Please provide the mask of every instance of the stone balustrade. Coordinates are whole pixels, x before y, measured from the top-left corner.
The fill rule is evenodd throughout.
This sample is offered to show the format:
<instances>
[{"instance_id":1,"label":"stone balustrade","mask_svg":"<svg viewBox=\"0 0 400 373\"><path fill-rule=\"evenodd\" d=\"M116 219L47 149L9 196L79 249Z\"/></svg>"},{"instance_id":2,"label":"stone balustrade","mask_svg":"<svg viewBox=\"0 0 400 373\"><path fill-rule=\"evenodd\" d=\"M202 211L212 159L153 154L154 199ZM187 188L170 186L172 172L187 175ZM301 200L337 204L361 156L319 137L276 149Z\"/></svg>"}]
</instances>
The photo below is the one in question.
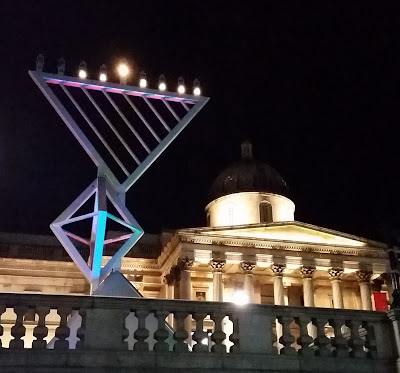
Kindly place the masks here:
<instances>
[{"instance_id":1,"label":"stone balustrade","mask_svg":"<svg viewBox=\"0 0 400 373\"><path fill-rule=\"evenodd\" d=\"M315 308L260 305L252 304L240 306L231 303L135 298L126 298L3 293L0 298L1 329L0 372L14 372L14 367L36 367L37 371L49 369L53 372L64 371L65 367L74 368L74 372L83 372L94 366L120 371L138 371L143 368L150 372L163 368L186 371L200 367L205 371L260 371L289 372L304 371L311 372L326 371L391 372L396 370L397 349L395 341L398 337L398 316L395 311L381 312ZM173 328L165 322L173 319Z\"/></svg>"}]
</instances>

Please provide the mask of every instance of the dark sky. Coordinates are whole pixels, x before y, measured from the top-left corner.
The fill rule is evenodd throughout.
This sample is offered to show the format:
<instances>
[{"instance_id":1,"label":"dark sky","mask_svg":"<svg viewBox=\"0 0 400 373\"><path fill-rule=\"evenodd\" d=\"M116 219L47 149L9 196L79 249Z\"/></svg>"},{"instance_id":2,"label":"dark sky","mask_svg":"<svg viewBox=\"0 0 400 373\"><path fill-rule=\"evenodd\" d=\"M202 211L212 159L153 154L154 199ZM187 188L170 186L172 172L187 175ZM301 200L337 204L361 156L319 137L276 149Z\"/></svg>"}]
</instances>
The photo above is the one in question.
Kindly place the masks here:
<instances>
[{"instance_id":1,"label":"dark sky","mask_svg":"<svg viewBox=\"0 0 400 373\"><path fill-rule=\"evenodd\" d=\"M75 75L80 61L84 59L90 72L96 73L103 62L111 69L122 56L145 71L153 88L160 73L164 73L172 86L180 74L189 81L197 77L202 83L204 94L211 97L206 107L127 194L128 207L147 232L157 232L164 229L205 225L204 208L207 202L209 187L219 171L240 157L240 142L247 139L253 143L255 156L277 169L290 187L297 220L372 238L380 238L380 225L399 227L400 185L399 171L400 77L399 9L382 2L337 2L263 1L235 2L173 1L166 2L106 1L3 1L0 12L2 33L1 39L0 162L0 231L49 233L49 225L96 176L95 167L26 73L34 68L37 53L45 53L47 72L56 72L56 60L62 55L67 61L67 75Z\"/></svg>"}]
</instances>

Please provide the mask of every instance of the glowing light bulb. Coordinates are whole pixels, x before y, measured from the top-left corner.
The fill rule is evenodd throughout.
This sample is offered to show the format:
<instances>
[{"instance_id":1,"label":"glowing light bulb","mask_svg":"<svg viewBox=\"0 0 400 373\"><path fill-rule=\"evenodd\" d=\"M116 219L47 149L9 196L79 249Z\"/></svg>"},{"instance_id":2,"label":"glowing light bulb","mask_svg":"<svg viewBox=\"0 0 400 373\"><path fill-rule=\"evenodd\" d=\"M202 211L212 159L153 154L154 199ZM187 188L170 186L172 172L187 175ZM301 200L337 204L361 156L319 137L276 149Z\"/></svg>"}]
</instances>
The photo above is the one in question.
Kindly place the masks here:
<instances>
[{"instance_id":1,"label":"glowing light bulb","mask_svg":"<svg viewBox=\"0 0 400 373\"><path fill-rule=\"evenodd\" d=\"M79 66L79 70L78 74L79 78L84 79L88 78L87 77L87 65L85 61L82 61Z\"/></svg>"},{"instance_id":2,"label":"glowing light bulb","mask_svg":"<svg viewBox=\"0 0 400 373\"><path fill-rule=\"evenodd\" d=\"M160 91L165 91L167 87L166 84L166 80L164 75L162 73L159 78L159 85L158 87Z\"/></svg>"},{"instance_id":3,"label":"glowing light bulb","mask_svg":"<svg viewBox=\"0 0 400 373\"><path fill-rule=\"evenodd\" d=\"M147 77L145 72L141 71L139 77L140 75L139 86L142 88L146 88L147 86Z\"/></svg>"},{"instance_id":4,"label":"glowing light bulb","mask_svg":"<svg viewBox=\"0 0 400 373\"><path fill-rule=\"evenodd\" d=\"M248 304L250 300L249 297L249 296L246 291L240 290L236 290L238 291L235 291L232 297L232 302L238 305L242 306Z\"/></svg>"},{"instance_id":5,"label":"glowing light bulb","mask_svg":"<svg viewBox=\"0 0 400 373\"><path fill-rule=\"evenodd\" d=\"M193 94L200 97L201 93L200 83L198 79L195 79L193 85Z\"/></svg>"},{"instance_id":6,"label":"glowing light bulb","mask_svg":"<svg viewBox=\"0 0 400 373\"><path fill-rule=\"evenodd\" d=\"M185 92L184 80L181 76L178 80L178 86L177 90L179 94L184 94Z\"/></svg>"},{"instance_id":7,"label":"glowing light bulb","mask_svg":"<svg viewBox=\"0 0 400 373\"><path fill-rule=\"evenodd\" d=\"M85 70L79 70L79 76L80 78L85 79L87 76L87 74Z\"/></svg>"},{"instance_id":8,"label":"glowing light bulb","mask_svg":"<svg viewBox=\"0 0 400 373\"><path fill-rule=\"evenodd\" d=\"M107 68L105 64L103 64L102 66L101 64L99 75L99 80L103 82L107 81Z\"/></svg>"},{"instance_id":9,"label":"glowing light bulb","mask_svg":"<svg viewBox=\"0 0 400 373\"><path fill-rule=\"evenodd\" d=\"M126 61L124 59L118 66L118 73L120 77L120 83L122 84L126 84L127 80L128 75L129 77L130 71L129 67Z\"/></svg>"}]
</instances>

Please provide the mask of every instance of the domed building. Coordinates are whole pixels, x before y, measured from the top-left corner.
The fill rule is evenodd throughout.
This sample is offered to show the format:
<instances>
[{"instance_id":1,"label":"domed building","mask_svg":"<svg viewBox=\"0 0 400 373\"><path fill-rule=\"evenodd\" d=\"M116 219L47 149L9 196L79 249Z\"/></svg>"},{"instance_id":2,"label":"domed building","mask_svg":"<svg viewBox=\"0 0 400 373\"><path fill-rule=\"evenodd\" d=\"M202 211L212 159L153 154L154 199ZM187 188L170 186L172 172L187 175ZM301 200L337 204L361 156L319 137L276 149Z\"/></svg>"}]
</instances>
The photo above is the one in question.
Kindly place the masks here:
<instances>
[{"instance_id":1,"label":"domed building","mask_svg":"<svg viewBox=\"0 0 400 373\"><path fill-rule=\"evenodd\" d=\"M301 222L295 220L295 204L289 197L289 188L279 173L270 166L254 158L251 144L245 141L241 146L241 158L220 173L211 186L210 201L206 207L207 227L181 229L156 235L145 234L132 251L122 261L121 269L126 278L146 297L155 298L249 302L265 304L372 310L386 308L390 290L384 282L388 264L385 244ZM1 254L0 267L0 291L76 294L87 294L89 290L87 282L54 237L0 233ZM104 253L115 251L114 245L108 245ZM380 298L379 308L375 301ZM371 283L375 290L372 294Z\"/></svg>"}]
</instances>

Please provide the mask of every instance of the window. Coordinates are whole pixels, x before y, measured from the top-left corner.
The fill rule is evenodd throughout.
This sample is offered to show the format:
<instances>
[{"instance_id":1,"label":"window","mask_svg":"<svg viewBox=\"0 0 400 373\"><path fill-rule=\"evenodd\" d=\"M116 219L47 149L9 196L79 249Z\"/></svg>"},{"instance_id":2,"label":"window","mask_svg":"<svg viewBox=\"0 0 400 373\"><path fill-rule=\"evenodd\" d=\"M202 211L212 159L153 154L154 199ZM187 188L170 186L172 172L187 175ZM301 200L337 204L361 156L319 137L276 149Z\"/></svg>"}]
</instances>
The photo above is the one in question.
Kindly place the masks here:
<instances>
[{"instance_id":1,"label":"window","mask_svg":"<svg viewBox=\"0 0 400 373\"><path fill-rule=\"evenodd\" d=\"M210 213L207 213L207 225L209 228L210 224Z\"/></svg>"},{"instance_id":2,"label":"window","mask_svg":"<svg viewBox=\"0 0 400 373\"><path fill-rule=\"evenodd\" d=\"M260 223L268 223L272 222L272 208L270 203L266 201L262 201L259 206L260 214Z\"/></svg>"},{"instance_id":3,"label":"window","mask_svg":"<svg viewBox=\"0 0 400 373\"><path fill-rule=\"evenodd\" d=\"M195 294L196 301L206 301L206 292L204 291L196 291L196 296Z\"/></svg>"}]
</instances>

